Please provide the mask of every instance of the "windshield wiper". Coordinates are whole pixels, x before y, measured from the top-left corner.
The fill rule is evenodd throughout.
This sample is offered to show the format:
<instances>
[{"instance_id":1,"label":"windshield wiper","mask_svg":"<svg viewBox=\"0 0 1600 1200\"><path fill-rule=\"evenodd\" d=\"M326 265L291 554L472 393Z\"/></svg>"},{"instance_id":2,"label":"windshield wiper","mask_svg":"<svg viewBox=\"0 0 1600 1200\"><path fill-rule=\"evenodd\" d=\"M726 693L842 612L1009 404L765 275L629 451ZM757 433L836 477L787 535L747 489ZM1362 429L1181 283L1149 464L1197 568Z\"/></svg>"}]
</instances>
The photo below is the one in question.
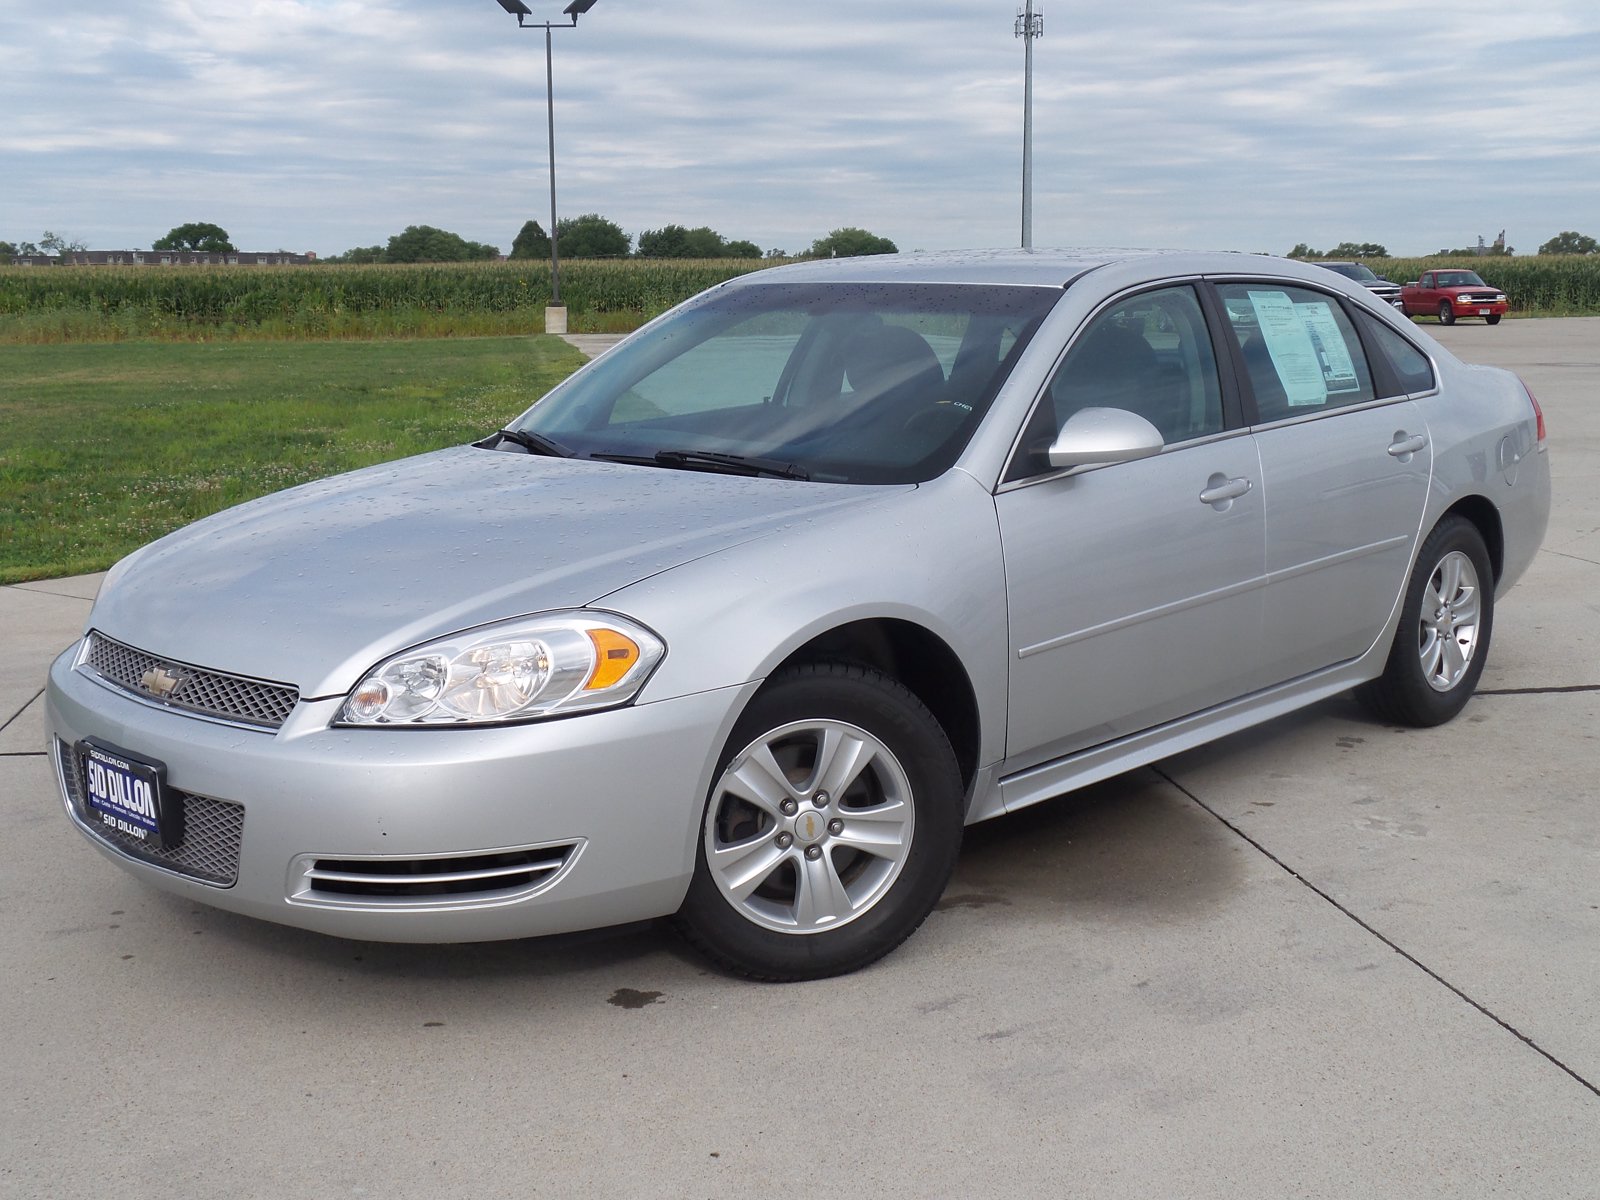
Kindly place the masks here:
<instances>
[{"instance_id":1,"label":"windshield wiper","mask_svg":"<svg viewBox=\"0 0 1600 1200\"><path fill-rule=\"evenodd\" d=\"M494 448L502 441L509 441L521 447L531 454L565 458L573 457L574 451L558 442L541 434L513 429L500 429L490 438L474 444L484 448Z\"/></svg>"},{"instance_id":2,"label":"windshield wiper","mask_svg":"<svg viewBox=\"0 0 1600 1200\"><path fill-rule=\"evenodd\" d=\"M665 449L648 456L600 452L589 455L593 459L632 465L648 465L807 481L810 473L791 462L712 451Z\"/></svg>"}]
</instances>

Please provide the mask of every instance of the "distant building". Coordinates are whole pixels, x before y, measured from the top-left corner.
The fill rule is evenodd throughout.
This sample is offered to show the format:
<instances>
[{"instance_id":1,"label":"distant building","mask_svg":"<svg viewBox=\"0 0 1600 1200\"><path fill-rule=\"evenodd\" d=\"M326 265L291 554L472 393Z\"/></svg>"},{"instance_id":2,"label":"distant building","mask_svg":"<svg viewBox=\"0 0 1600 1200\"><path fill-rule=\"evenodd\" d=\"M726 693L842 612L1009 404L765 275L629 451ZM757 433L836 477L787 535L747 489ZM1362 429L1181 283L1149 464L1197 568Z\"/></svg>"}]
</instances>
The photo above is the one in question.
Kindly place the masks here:
<instances>
[{"instance_id":1,"label":"distant building","mask_svg":"<svg viewBox=\"0 0 1600 1200\"><path fill-rule=\"evenodd\" d=\"M235 252L220 253L158 250L107 250L70 252L60 255L19 255L11 258L14 266L221 266L251 265L274 266L307 265L316 261L315 252L296 254L282 251L266 252Z\"/></svg>"}]
</instances>

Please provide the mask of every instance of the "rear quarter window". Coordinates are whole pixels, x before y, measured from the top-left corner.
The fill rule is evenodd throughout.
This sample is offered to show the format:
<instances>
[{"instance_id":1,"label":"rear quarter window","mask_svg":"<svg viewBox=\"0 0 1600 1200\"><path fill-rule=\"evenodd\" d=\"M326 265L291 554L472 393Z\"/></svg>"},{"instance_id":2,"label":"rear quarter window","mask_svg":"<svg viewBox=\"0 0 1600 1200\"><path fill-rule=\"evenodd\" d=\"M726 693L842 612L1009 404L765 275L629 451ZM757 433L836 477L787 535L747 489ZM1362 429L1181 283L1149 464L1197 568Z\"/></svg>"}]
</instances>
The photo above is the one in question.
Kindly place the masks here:
<instances>
[{"instance_id":1,"label":"rear quarter window","mask_svg":"<svg viewBox=\"0 0 1600 1200\"><path fill-rule=\"evenodd\" d=\"M1416 394L1432 390L1436 385L1432 364L1427 356L1402 335L1379 320L1362 315L1360 318L1368 345L1385 360L1401 392L1408 394Z\"/></svg>"}]
</instances>

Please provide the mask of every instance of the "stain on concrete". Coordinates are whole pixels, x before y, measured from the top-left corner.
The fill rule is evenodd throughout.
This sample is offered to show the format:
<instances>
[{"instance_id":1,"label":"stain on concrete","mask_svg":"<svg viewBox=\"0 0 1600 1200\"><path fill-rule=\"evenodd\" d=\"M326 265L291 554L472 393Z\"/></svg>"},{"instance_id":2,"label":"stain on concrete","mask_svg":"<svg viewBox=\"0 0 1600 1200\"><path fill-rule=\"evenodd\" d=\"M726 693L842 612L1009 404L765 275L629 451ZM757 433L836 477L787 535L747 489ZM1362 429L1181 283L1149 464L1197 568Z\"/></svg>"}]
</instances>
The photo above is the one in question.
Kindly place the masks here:
<instances>
[{"instance_id":1,"label":"stain on concrete","mask_svg":"<svg viewBox=\"0 0 1600 1200\"><path fill-rule=\"evenodd\" d=\"M1009 906L1012 901L1002 896L984 893L972 893L955 896L947 896L936 904L936 912L959 908L978 909L997 905L1002 906Z\"/></svg>"},{"instance_id":2,"label":"stain on concrete","mask_svg":"<svg viewBox=\"0 0 1600 1200\"><path fill-rule=\"evenodd\" d=\"M973 998L970 994L960 994L941 999L921 1002L916 1005L917 1011L924 1015L930 1015L951 1009Z\"/></svg>"},{"instance_id":3,"label":"stain on concrete","mask_svg":"<svg viewBox=\"0 0 1600 1200\"><path fill-rule=\"evenodd\" d=\"M1367 818L1358 823L1359 827L1374 832L1392 836L1415 838L1424 838L1428 836L1428 826L1414 822L1393 822L1380 818Z\"/></svg>"},{"instance_id":4,"label":"stain on concrete","mask_svg":"<svg viewBox=\"0 0 1600 1200\"><path fill-rule=\"evenodd\" d=\"M627 988L618 988L608 999L607 1003L620 1008L635 1010L659 1002L664 993L657 991L644 991Z\"/></svg>"}]
</instances>

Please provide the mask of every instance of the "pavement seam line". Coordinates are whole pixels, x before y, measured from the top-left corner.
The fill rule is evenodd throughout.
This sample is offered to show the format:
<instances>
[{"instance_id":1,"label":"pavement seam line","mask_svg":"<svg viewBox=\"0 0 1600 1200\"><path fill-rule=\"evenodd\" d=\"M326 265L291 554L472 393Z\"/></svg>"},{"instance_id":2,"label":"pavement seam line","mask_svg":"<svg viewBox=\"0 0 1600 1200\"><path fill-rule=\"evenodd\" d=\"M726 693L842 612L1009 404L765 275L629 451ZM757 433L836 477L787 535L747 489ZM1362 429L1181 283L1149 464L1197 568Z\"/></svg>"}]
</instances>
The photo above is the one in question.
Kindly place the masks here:
<instances>
[{"instance_id":1,"label":"pavement seam line","mask_svg":"<svg viewBox=\"0 0 1600 1200\"><path fill-rule=\"evenodd\" d=\"M4 585L6 590L33 594L44 595L58 598L76 600L89 604L94 603L91 599L69 593L56 592L45 588L35 587L28 587L20 585Z\"/></svg>"},{"instance_id":2,"label":"pavement seam line","mask_svg":"<svg viewBox=\"0 0 1600 1200\"><path fill-rule=\"evenodd\" d=\"M31 706L39 700L46 690L42 687L31 697L10 717L0 724L0 733L8 728Z\"/></svg>"},{"instance_id":3,"label":"pavement seam line","mask_svg":"<svg viewBox=\"0 0 1600 1200\"><path fill-rule=\"evenodd\" d=\"M1488 689L1482 688L1476 689L1474 695L1506 696L1529 695L1570 694L1600 692L1600 684L1572 685L1536 687Z\"/></svg>"},{"instance_id":4,"label":"pavement seam line","mask_svg":"<svg viewBox=\"0 0 1600 1200\"><path fill-rule=\"evenodd\" d=\"M1596 1096L1600 1098L1600 1088L1515 1027L1424 963L1290 866L1235 824L1208 805L1161 768L1152 768L1154 773L1181 793L1288 875L1391 950L1548 1061Z\"/></svg>"},{"instance_id":5,"label":"pavement seam line","mask_svg":"<svg viewBox=\"0 0 1600 1200\"><path fill-rule=\"evenodd\" d=\"M1588 565L1600 565L1600 562L1583 556L1555 550L1547 550L1546 552L1556 556L1565 558L1571 561L1576 561L1584 563Z\"/></svg>"},{"instance_id":6,"label":"pavement seam line","mask_svg":"<svg viewBox=\"0 0 1600 1200\"><path fill-rule=\"evenodd\" d=\"M46 757L48 752L42 751L26 751L6 752L0 751L0 758L25 757Z\"/></svg>"}]
</instances>

